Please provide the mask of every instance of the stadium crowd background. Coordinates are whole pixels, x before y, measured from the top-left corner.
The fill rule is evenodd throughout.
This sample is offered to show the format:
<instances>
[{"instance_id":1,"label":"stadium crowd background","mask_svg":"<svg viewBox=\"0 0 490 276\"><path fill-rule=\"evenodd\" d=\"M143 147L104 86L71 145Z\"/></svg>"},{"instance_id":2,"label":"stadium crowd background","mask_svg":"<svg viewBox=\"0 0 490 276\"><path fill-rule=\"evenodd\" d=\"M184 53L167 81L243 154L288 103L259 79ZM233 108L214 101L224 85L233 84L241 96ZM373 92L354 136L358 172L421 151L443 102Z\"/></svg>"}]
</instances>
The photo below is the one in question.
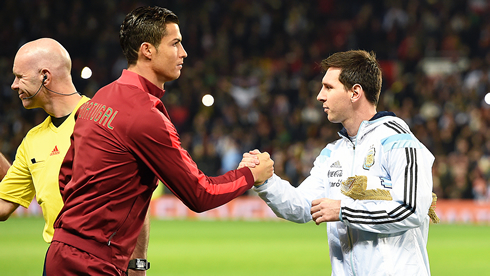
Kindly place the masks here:
<instances>
[{"instance_id":1,"label":"stadium crowd background","mask_svg":"<svg viewBox=\"0 0 490 276\"><path fill-rule=\"evenodd\" d=\"M91 97L98 89L116 79L126 64L121 52L118 39L119 26L127 12L140 5L156 5L169 8L179 16L184 48L188 53L181 78L166 85L166 94L163 100L180 134L183 145L206 174L213 175L235 168L243 152L256 148L270 152L274 160L276 173L298 183L308 175L314 159L326 144L338 138L339 125L329 123L316 97L319 91L322 74L319 62L334 52L352 49L363 49L375 52L383 68L384 82L378 110L391 110L409 123L413 133L437 156L434 168L434 190L440 198L460 198L490 201L490 107L483 99L490 90L490 4L484 0L409 0L338 1L332 0L292 1L266 0L94 1L90 0L2 0L0 10L0 149L12 162L17 147L28 130L47 116L42 110L25 110L15 92L11 90L13 57L20 46L28 41L42 37L53 37L66 47L73 61L73 78L78 91ZM201 100L204 94L211 94L216 101L210 108L202 105ZM81 79L80 72L86 65L95 72L89 80Z\"/></svg>"}]
</instances>

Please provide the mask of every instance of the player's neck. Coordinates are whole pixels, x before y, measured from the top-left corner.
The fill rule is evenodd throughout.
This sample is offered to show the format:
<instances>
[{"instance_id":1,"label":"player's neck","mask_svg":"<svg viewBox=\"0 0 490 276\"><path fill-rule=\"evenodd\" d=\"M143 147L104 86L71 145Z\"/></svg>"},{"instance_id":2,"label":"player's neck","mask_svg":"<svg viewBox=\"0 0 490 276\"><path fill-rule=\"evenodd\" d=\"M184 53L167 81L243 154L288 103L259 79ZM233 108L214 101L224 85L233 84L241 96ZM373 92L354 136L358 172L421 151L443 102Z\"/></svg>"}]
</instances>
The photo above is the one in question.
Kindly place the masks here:
<instances>
[{"instance_id":1,"label":"player's neck","mask_svg":"<svg viewBox=\"0 0 490 276\"><path fill-rule=\"evenodd\" d=\"M367 109L359 110L358 110L349 118L345 120L342 124L347 131L347 132L349 136L355 136L359 133L358 132L360 126L363 121L369 121L376 113L376 109L375 107Z\"/></svg>"},{"instance_id":2,"label":"player's neck","mask_svg":"<svg viewBox=\"0 0 490 276\"><path fill-rule=\"evenodd\" d=\"M73 94L75 95L65 96L59 95L59 96L52 98L50 102L44 105L43 109L51 116L56 118L60 118L72 113L82 97L78 94Z\"/></svg>"},{"instance_id":3,"label":"player's neck","mask_svg":"<svg viewBox=\"0 0 490 276\"><path fill-rule=\"evenodd\" d=\"M143 77L155 85L163 90L165 82L159 79L157 74L156 74L154 70L144 64L140 61L135 65L129 66L127 70L135 73Z\"/></svg>"}]
</instances>

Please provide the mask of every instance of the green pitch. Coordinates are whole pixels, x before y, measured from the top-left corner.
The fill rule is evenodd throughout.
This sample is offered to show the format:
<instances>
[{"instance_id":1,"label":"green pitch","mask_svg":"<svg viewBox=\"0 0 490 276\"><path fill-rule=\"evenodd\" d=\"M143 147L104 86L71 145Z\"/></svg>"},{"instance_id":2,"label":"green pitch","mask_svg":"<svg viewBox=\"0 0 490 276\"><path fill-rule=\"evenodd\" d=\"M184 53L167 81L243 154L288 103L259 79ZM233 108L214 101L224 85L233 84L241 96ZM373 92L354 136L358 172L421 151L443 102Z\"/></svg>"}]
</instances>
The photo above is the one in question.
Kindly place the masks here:
<instances>
[{"instance_id":1,"label":"green pitch","mask_svg":"<svg viewBox=\"0 0 490 276\"><path fill-rule=\"evenodd\" d=\"M151 268L146 275L305 275L330 275L330 270L325 225L317 226L312 223L298 224L282 221L256 222L232 221L178 221L151 220L151 237L148 255L151 262ZM450 225L431 225L428 248L431 265L432 275L487 275L490 270L490 226ZM42 218L12 218L0 224L0 275L41 275L46 246L42 239L41 232L43 224Z\"/></svg>"}]
</instances>

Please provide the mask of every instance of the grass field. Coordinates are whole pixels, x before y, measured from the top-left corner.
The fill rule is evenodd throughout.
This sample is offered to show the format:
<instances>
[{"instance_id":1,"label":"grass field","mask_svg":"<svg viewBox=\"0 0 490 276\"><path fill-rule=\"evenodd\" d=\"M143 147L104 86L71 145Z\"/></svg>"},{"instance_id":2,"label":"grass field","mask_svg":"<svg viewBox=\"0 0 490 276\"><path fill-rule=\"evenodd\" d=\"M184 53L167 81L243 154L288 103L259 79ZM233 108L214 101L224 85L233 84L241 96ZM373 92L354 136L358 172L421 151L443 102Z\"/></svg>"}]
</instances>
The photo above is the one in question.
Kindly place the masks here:
<instances>
[{"instance_id":1,"label":"grass field","mask_svg":"<svg viewBox=\"0 0 490 276\"><path fill-rule=\"evenodd\" d=\"M255 222L233 221L225 221L151 220L151 237L148 257L152 265L147 275L290 275L330 275L330 268L325 226L317 226L312 223L298 224L282 221ZM454 225L431 225L428 248L432 275L490 275L490 226ZM42 240L41 231L43 224L42 218L11 218L6 222L0 223L0 275L13 275L18 276L41 275L44 257L47 246Z\"/></svg>"}]
</instances>

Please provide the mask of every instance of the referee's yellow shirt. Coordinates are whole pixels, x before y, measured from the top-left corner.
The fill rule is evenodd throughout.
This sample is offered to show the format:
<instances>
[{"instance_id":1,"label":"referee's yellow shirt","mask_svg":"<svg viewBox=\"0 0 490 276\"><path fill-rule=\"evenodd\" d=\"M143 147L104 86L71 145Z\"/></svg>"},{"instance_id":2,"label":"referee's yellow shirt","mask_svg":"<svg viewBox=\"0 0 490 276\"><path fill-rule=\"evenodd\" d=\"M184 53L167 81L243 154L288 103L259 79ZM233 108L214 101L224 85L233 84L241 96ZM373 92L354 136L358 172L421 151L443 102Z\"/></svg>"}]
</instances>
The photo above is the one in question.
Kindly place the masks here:
<instances>
[{"instance_id":1,"label":"referee's yellow shirt","mask_svg":"<svg viewBox=\"0 0 490 276\"><path fill-rule=\"evenodd\" d=\"M73 132L75 123L74 116L79 107L90 99L83 96L73 112L69 116L58 128L53 125L49 116L40 124L31 129L27 134L18 148L15 159L4 178L0 184L0 198L12 202L17 203L26 208L28 207L35 196L41 208L45 222L43 237L46 242L50 243L54 234L53 224L63 204L59 189L59 173L62 162L70 145L70 137Z\"/></svg>"}]
</instances>

